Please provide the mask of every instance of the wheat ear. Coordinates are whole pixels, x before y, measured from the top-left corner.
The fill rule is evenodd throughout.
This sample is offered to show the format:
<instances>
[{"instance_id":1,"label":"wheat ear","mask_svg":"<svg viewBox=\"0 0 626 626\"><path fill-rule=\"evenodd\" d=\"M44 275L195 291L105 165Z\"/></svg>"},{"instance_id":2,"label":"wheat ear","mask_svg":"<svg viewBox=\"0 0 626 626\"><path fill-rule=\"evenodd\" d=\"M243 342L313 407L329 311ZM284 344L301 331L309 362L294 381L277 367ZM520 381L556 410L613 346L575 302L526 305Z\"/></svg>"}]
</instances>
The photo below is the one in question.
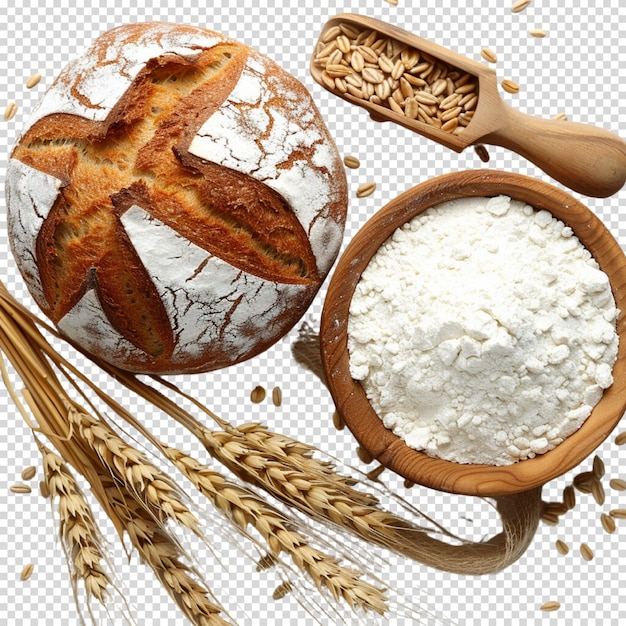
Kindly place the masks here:
<instances>
[{"instance_id":1,"label":"wheat ear","mask_svg":"<svg viewBox=\"0 0 626 626\"><path fill-rule=\"evenodd\" d=\"M62 458L43 444L37 441L42 456L44 480L49 492L51 500L58 499L59 535L70 566L70 575L74 589L78 580L82 579L88 599L93 597L104 606L112 583L104 567L107 560L104 549L104 543L90 507L73 475Z\"/></svg>"},{"instance_id":2,"label":"wheat ear","mask_svg":"<svg viewBox=\"0 0 626 626\"><path fill-rule=\"evenodd\" d=\"M281 552L287 553L298 568L307 573L320 590L324 588L329 591L335 600L344 599L352 609L358 608L383 614L388 610L383 591L361 579L362 574L358 570L341 565L338 559L312 547L304 536L293 529L294 523L256 494L240 486L179 450L168 446L162 446L163 452L194 485L197 489L242 530L251 525L259 532L276 558Z\"/></svg>"},{"instance_id":3,"label":"wheat ear","mask_svg":"<svg viewBox=\"0 0 626 626\"><path fill-rule=\"evenodd\" d=\"M144 503L154 515L172 519L200 535L198 521L184 502L181 490L169 476L148 460L146 456L121 438L108 424L88 414L73 403L67 403L68 423L74 427L74 437L82 439L114 477L122 483Z\"/></svg>"},{"instance_id":4,"label":"wheat ear","mask_svg":"<svg viewBox=\"0 0 626 626\"><path fill-rule=\"evenodd\" d=\"M379 507L374 496L360 492L346 483L343 476L325 464L323 469L325 480L319 480L320 468L316 460L289 449L289 439L282 435L277 436L258 424L250 424L216 433L202 427L195 431L210 454L243 480L254 484L313 518L332 522L370 543L376 544L438 569L466 574L483 574L501 570L523 554L531 541L539 519L537 490L497 500L497 508L502 518L503 532L483 542L463 542L453 545L430 536L428 531Z\"/></svg>"},{"instance_id":5,"label":"wheat ear","mask_svg":"<svg viewBox=\"0 0 626 626\"><path fill-rule=\"evenodd\" d=\"M222 608L208 598L210 593L198 573L184 562L185 557L184 552L177 541L134 495L120 485L108 474L101 474L101 480L116 526L122 528L141 558L153 571L155 575L187 618L196 626L226 626L230 624L220 615Z\"/></svg>"}]
</instances>

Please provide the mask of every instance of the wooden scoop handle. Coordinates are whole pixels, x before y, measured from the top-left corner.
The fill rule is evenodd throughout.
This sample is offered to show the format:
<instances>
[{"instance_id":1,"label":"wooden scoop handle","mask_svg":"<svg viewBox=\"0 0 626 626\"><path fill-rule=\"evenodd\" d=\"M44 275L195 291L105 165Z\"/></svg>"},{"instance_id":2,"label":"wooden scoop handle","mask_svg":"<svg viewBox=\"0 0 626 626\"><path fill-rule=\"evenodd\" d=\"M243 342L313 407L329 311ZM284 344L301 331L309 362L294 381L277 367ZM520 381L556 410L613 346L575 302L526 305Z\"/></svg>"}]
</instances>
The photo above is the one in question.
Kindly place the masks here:
<instances>
[{"instance_id":1,"label":"wooden scoop handle","mask_svg":"<svg viewBox=\"0 0 626 626\"><path fill-rule=\"evenodd\" d=\"M503 102L503 113L499 129L481 138L481 142L504 147L513 151L532 162L553 178L573 190L590 197L607 197L619 191L626 181L626 143L616 134L594 126L560 120L542 119L517 111Z\"/></svg>"}]
</instances>

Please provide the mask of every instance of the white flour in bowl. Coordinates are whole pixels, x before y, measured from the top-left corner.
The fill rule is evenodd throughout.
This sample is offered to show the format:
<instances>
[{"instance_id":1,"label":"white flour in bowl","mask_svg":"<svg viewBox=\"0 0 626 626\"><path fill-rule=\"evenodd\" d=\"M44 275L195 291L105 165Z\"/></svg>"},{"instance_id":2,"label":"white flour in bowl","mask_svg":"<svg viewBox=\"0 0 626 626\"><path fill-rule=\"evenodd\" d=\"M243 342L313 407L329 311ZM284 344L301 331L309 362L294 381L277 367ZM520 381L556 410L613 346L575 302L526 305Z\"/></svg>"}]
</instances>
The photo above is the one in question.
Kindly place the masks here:
<instances>
[{"instance_id":1,"label":"white flour in bowl","mask_svg":"<svg viewBox=\"0 0 626 626\"><path fill-rule=\"evenodd\" d=\"M550 214L504 196L492 198L466 198L444 203L421 214L395 232L371 259L358 284L350 306L348 333L351 375L363 385L371 405L386 426L409 445L432 456L462 463L505 465L549 451L580 427L613 379L612 370L617 355L616 308L607 277L569 228Z\"/></svg>"}]
</instances>

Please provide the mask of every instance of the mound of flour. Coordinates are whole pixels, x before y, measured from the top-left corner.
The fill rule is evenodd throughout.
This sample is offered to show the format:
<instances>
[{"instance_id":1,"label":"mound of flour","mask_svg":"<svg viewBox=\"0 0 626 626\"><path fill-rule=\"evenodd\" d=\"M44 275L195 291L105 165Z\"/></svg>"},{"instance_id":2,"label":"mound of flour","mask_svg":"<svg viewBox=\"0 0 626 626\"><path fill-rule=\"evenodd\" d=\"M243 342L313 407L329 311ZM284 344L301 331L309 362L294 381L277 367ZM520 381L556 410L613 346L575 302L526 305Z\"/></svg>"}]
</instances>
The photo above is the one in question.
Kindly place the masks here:
<instances>
[{"instance_id":1,"label":"mound of flour","mask_svg":"<svg viewBox=\"0 0 626 626\"><path fill-rule=\"evenodd\" d=\"M348 325L348 345L352 378L361 381L370 403L384 424L409 445L432 456L462 463L505 465L549 451L580 427L612 380L612 368L617 356L616 308L607 277L571 230L549 213L501 196L494 198L469 198L447 202L423 213L396 231L371 259L358 284L351 303Z\"/></svg>"}]
</instances>

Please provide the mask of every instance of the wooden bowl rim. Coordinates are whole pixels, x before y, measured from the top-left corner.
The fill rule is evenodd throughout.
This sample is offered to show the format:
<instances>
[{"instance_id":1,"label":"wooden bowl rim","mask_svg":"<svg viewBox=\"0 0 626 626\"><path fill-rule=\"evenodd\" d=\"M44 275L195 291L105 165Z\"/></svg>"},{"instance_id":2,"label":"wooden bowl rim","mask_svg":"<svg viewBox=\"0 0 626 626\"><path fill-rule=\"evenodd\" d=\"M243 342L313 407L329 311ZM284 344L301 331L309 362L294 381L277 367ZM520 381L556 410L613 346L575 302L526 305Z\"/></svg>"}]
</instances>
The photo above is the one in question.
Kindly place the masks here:
<instances>
[{"instance_id":1,"label":"wooden bowl rim","mask_svg":"<svg viewBox=\"0 0 626 626\"><path fill-rule=\"evenodd\" d=\"M383 465L412 482L443 491L465 495L496 496L522 492L540 486L574 468L607 438L626 411L626 343L623 338L626 327L626 256L608 229L590 209L567 193L547 183L521 174L486 170L471 170L443 175L417 185L392 200L367 221L349 243L339 260L330 280L323 308L320 329L321 352L327 383L340 415L361 446ZM410 447L385 427L370 405L359 382L351 379L347 343L347 321L350 302L361 274L374 253L395 229L427 209L453 199L469 196L491 197L504 194L527 203L538 209L546 209L571 228L609 277L619 313L617 324L619 338L618 357L613 370L614 381L582 426L554 449L544 454L506 466L463 464L431 457Z\"/></svg>"}]
</instances>

